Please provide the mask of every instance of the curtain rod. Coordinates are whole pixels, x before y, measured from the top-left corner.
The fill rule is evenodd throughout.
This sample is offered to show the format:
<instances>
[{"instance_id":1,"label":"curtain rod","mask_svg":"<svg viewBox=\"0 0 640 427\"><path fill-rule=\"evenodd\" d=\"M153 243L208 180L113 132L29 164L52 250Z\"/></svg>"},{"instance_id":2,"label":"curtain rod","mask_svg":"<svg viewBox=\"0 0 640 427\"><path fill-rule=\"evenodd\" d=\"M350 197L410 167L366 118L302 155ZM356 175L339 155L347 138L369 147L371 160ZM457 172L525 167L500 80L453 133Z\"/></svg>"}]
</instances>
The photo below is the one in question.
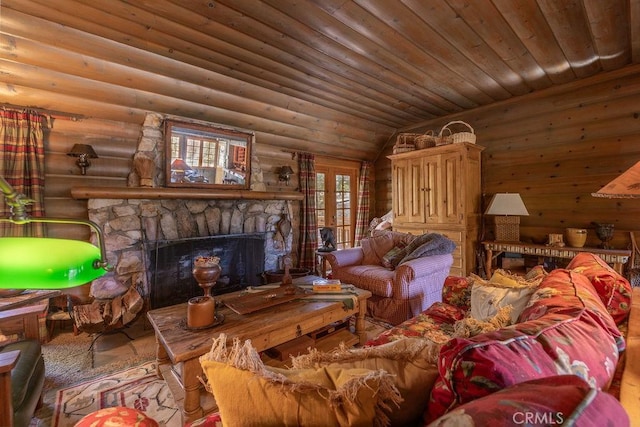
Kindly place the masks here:
<instances>
[{"instance_id":1,"label":"curtain rod","mask_svg":"<svg viewBox=\"0 0 640 427\"><path fill-rule=\"evenodd\" d=\"M306 153L313 154L320 157L327 158L333 158L339 160L345 160L357 162L361 162L365 160L361 159L358 159L350 157L339 157L322 154L307 152L296 151L285 149L281 149L281 151L287 153L291 154L292 158L294 161L298 153ZM369 161L372 162L373 164L373 161Z\"/></svg>"},{"instance_id":2,"label":"curtain rod","mask_svg":"<svg viewBox=\"0 0 640 427\"><path fill-rule=\"evenodd\" d=\"M25 112L29 111L33 111L47 116L51 116L57 119L62 119L76 121L88 118L87 116L52 110L41 108L16 105L7 103L1 104L3 109L8 109Z\"/></svg>"}]
</instances>

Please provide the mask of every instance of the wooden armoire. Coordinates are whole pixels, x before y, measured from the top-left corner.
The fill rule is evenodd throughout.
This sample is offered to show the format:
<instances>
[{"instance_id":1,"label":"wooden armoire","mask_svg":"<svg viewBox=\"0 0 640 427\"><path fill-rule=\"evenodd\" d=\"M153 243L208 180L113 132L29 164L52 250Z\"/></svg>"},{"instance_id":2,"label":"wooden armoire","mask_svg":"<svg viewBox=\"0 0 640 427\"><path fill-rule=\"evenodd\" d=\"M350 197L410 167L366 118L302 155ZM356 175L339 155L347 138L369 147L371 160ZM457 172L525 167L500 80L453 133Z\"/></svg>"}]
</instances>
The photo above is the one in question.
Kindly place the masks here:
<instances>
[{"instance_id":1,"label":"wooden armoire","mask_svg":"<svg viewBox=\"0 0 640 427\"><path fill-rule=\"evenodd\" d=\"M387 156L392 161L392 188L393 230L418 235L426 233L440 233L454 241L457 245L450 274L465 277L470 273L476 273L476 251L478 247L479 229L482 217L481 206L481 154L483 147L468 143L454 143Z\"/></svg>"}]
</instances>

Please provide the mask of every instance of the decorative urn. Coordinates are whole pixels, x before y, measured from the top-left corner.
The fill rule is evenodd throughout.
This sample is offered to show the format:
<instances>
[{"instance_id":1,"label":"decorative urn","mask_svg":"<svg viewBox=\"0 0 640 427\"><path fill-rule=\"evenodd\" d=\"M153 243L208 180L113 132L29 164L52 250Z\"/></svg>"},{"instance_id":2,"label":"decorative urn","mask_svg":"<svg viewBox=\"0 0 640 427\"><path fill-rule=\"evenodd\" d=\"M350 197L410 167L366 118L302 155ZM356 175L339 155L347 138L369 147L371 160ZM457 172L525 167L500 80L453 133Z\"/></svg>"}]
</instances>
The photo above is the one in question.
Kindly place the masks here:
<instances>
[{"instance_id":1,"label":"decorative urn","mask_svg":"<svg viewBox=\"0 0 640 427\"><path fill-rule=\"evenodd\" d=\"M204 328L215 324L215 303L214 299L211 295L211 289L216 283L221 273L221 268L219 264L219 257L199 257L195 259L192 274L204 292L204 296L189 298L187 310L187 326L190 328Z\"/></svg>"}]
</instances>

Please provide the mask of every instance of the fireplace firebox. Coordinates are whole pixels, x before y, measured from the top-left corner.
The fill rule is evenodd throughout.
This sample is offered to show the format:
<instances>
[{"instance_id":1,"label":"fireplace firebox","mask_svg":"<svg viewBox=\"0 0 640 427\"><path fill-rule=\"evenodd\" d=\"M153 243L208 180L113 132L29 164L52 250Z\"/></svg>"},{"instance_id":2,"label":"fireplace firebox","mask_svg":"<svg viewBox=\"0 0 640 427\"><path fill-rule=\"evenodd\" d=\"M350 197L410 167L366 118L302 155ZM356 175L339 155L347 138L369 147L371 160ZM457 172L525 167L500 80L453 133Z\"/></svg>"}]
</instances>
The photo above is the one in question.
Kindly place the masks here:
<instances>
[{"instance_id":1,"label":"fireplace firebox","mask_svg":"<svg viewBox=\"0 0 640 427\"><path fill-rule=\"evenodd\" d=\"M146 243L148 259L150 260L149 277L150 307L154 309L185 302L193 297L202 295L203 291L192 275L193 263L198 256L216 256L220 258L221 274L216 286L211 290L214 296L243 289L249 286L257 286L262 284L262 274L265 269L265 233L240 234L221 235L166 241L158 241Z\"/></svg>"}]
</instances>

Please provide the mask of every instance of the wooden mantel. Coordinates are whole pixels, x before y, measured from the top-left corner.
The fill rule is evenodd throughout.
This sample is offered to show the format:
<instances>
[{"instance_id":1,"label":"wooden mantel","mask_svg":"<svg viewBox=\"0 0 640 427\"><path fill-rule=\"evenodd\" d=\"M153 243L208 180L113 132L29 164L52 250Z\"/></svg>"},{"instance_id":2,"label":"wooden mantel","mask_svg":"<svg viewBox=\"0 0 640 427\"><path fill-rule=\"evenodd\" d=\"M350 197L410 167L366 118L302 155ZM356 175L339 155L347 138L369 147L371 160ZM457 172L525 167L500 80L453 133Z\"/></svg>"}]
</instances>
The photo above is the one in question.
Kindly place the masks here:
<instances>
[{"instance_id":1,"label":"wooden mantel","mask_svg":"<svg viewBox=\"0 0 640 427\"><path fill-rule=\"evenodd\" d=\"M303 200L304 197L302 193L289 191L285 192L237 190L232 190L177 188L170 188L158 187L154 188L138 187L72 187L71 194L74 199L228 199L235 200L239 199L256 200Z\"/></svg>"}]
</instances>

